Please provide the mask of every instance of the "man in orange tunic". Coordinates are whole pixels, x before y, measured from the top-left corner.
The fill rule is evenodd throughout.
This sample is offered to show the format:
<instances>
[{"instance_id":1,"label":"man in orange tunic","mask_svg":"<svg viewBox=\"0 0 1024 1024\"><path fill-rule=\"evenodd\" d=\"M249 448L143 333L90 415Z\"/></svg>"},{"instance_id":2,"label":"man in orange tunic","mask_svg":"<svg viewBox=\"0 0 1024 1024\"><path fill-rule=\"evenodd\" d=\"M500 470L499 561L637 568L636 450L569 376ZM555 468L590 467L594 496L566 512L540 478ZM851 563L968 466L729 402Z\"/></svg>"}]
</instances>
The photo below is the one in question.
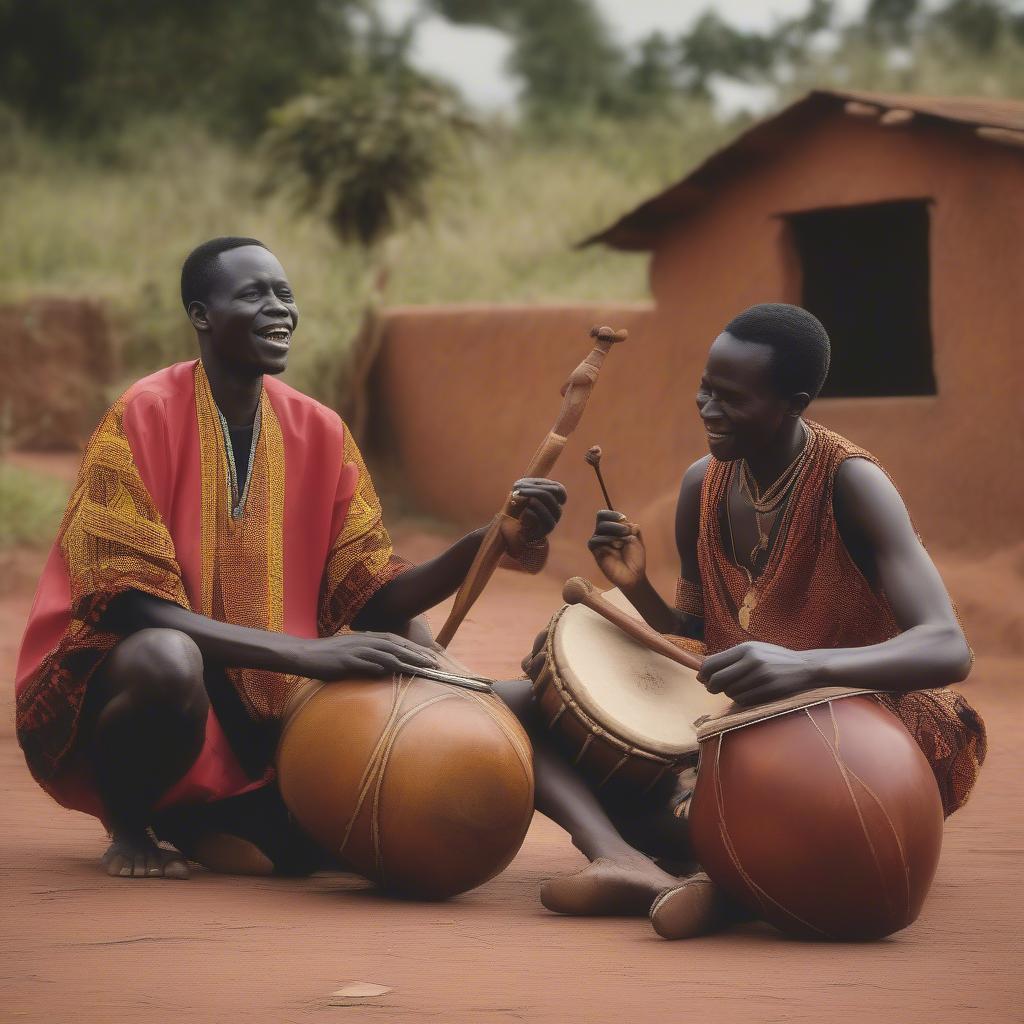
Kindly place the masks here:
<instances>
[{"instance_id":1,"label":"man in orange tunic","mask_svg":"<svg viewBox=\"0 0 1024 1024\"><path fill-rule=\"evenodd\" d=\"M60 804L101 817L114 839L103 860L110 875L187 878L185 858L153 841L150 827L207 863L253 870L304 871L316 854L290 824L273 782L272 758L281 714L300 677L323 679L403 673L436 665L435 652L398 634L416 629L415 617L453 592L465 576L487 528L472 532L429 563L412 567L394 556L374 488L354 441L336 413L275 379L285 368L299 312L282 266L263 245L254 239L221 237L196 248L182 268L182 299L198 340L201 358L166 368L134 384L109 410L86 447L81 471L37 591L20 652L16 680L18 737L35 778ZM512 546L522 563L538 570L566 495L560 484L527 478L514 485L528 504Z\"/></svg>"},{"instance_id":2,"label":"man in orange tunic","mask_svg":"<svg viewBox=\"0 0 1024 1024\"><path fill-rule=\"evenodd\" d=\"M646 577L644 547L637 529L616 511L600 511L590 547L604 575L624 592L649 624L662 633L700 641L708 654L700 677L711 692L723 692L741 705L755 705L826 685L863 686L885 692L882 699L915 736L933 768L947 816L965 803L985 754L985 730L977 713L948 685L965 679L973 660L951 601L893 483L871 454L803 416L827 377L830 349L826 331L811 314L795 306L768 303L740 313L712 344L695 399L711 452L688 468L681 485L675 524L681 574L674 608L661 599ZM697 874L652 905L652 921L660 935L679 938L702 932L729 918L729 909L706 875ZM568 892L581 884L578 875L562 882Z\"/></svg>"}]
</instances>

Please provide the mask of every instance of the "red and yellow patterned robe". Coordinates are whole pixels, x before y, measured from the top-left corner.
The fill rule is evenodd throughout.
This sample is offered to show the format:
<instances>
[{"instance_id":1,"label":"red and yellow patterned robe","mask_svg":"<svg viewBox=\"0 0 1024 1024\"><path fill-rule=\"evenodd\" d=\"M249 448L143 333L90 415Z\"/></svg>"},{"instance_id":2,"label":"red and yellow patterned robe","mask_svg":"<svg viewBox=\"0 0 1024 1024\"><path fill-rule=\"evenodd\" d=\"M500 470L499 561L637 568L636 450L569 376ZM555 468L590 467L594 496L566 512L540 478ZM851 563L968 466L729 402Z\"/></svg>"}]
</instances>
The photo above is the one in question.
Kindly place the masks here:
<instances>
[{"instance_id":1,"label":"red and yellow patterned robe","mask_svg":"<svg viewBox=\"0 0 1024 1024\"><path fill-rule=\"evenodd\" d=\"M226 439L202 363L198 360L173 365L137 382L110 408L88 444L80 473L38 588L21 647L16 676L18 738L35 779L62 805L102 817L103 811L86 763L74 744L87 683L120 637L97 629L101 617L113 597L127 589L141 590L220 621L311 638L333 634L349 624L373 593L407 566L394 556L373 484L350 434L334 412L273 377L265 377L244 508L239 518L232 517ZM190 771L163 796L158 808L224 798L264 784L271 775L254 781L242 770L212 709L203 749ZM259 720L279 716L297 678L248 668L226 672L250 714Z\"/></svg>"}]
</instances>

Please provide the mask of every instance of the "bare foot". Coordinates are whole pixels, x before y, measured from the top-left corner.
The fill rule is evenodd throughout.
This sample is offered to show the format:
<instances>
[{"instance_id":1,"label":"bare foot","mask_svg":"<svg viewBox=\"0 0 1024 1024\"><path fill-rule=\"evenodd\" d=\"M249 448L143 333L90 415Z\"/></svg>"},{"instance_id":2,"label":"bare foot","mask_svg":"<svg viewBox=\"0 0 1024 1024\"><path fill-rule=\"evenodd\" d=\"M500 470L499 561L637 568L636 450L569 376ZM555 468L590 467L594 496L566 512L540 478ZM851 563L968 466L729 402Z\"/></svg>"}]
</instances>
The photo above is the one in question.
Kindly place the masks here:
<instances>
[{"instance_id":1,"label":"bare foot","mask_svg":"<svg viewBox=\"0 0 1024 1024\"><path fill-rule=\"evenodd\" d=\"M556 913L585 916L641 916L647 914L657 897L664 891L679 886L679 879L667 873L645 857L638 856L620 859L598 858L576 874L551 879L542 886L541 901L546 908Z\"/></svg>"},{"instance_id":2,"label":"bare foot","mask_svg":"<svg viewBox=\"0 0 1024 1024\"><path fill-rule=\"evenodd\" d=\"M740 920L742 915L736 912L717 885L703 872L697 872L672 889L661 894L650 909L650 917L654 930L664 939L684 939L712 933Z\"/></svg>"},{"instance_id":3,"label":"bare foot","mask_svg":"<svg viewBox=\"0 0 1024 1024\"><path fill-rule=\"evenodd\" d=\"M110 846L102 857L102 863L108 875L115 877L156 877L176 879L189 879L190 872L184 857L175 850L158 846L147 832L139 833L116 833Z\"/></svg>"}]
</instances>

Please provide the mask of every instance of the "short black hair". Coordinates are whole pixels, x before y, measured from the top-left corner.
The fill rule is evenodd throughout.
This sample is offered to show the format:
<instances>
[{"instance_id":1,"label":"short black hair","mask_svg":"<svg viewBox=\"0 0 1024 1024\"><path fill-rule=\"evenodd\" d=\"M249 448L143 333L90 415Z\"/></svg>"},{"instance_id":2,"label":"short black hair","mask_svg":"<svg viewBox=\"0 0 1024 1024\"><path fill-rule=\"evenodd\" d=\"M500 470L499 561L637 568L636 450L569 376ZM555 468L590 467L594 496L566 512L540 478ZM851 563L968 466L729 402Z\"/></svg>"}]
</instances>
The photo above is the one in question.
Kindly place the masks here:
<instances>
[{"instance_id":1,"label":"short black hair","mask_svg":"<svg viewBox=\"0 0 1024 1024\"><path fill-rule=\"evenodd\" d=\"M254 238L234 236L225 236L211 239L194 248L185 260L181 272L181 298L186 311L192 301L206 302L219 257L224 252L244 246L256 246L267 249L266 245Z\"/></svg>"},{"instance_id":2,"label":"short black hair","mask_svg":"<svg viewBox=\"0 0 1024 1024\"><path fill-rule=\"evenodd\" d=\"M830 363L830 341L824 326L813 314L798 306L780 303L766 303L753 306L738 315L725 327L725 331L739 340L766 345L772 349L771 371L775 385L784 398L804 391L813 399L817 397L826 379Z\"/></svg>"}]
</instances>

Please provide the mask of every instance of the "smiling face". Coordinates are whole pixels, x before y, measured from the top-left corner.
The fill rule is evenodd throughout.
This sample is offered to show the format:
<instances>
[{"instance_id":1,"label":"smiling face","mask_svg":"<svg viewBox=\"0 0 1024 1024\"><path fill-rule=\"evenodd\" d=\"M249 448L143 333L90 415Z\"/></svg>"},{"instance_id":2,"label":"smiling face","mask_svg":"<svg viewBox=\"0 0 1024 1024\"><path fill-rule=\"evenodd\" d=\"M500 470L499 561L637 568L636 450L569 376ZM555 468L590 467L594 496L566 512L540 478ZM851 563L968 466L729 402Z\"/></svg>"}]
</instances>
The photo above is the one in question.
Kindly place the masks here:
<instances>
[{"instance_id":1,"label":"smiling face","mask_svg":"<svg viewBox=\"0 0 1024 1024\"><path fill-rule=\"evenodd\" d=\"M770 445L788 419L802 412L807 396L781 397L774 382L771 365L773 350L768 345L742 341L724 332L712 344L696 397L697 407L705 428L710 453L721 461L749 458Z\"/></svg>"},{"instance_id":2,"label":"smiling face","mask_svg":"<svg viewBox=\"0 0 1024 1024\"><path fill-rule=\"evenodd\" d=\"M211 355L220 363L234 372L254 375L281 373L286 367L292 337L298 321L298 309L283 268L275 256L263 247L246 245L221 253L217 259L217 272L209 288L205 303L193 302L189 308L189 315Z\"/></svg>"}]
</instances>

